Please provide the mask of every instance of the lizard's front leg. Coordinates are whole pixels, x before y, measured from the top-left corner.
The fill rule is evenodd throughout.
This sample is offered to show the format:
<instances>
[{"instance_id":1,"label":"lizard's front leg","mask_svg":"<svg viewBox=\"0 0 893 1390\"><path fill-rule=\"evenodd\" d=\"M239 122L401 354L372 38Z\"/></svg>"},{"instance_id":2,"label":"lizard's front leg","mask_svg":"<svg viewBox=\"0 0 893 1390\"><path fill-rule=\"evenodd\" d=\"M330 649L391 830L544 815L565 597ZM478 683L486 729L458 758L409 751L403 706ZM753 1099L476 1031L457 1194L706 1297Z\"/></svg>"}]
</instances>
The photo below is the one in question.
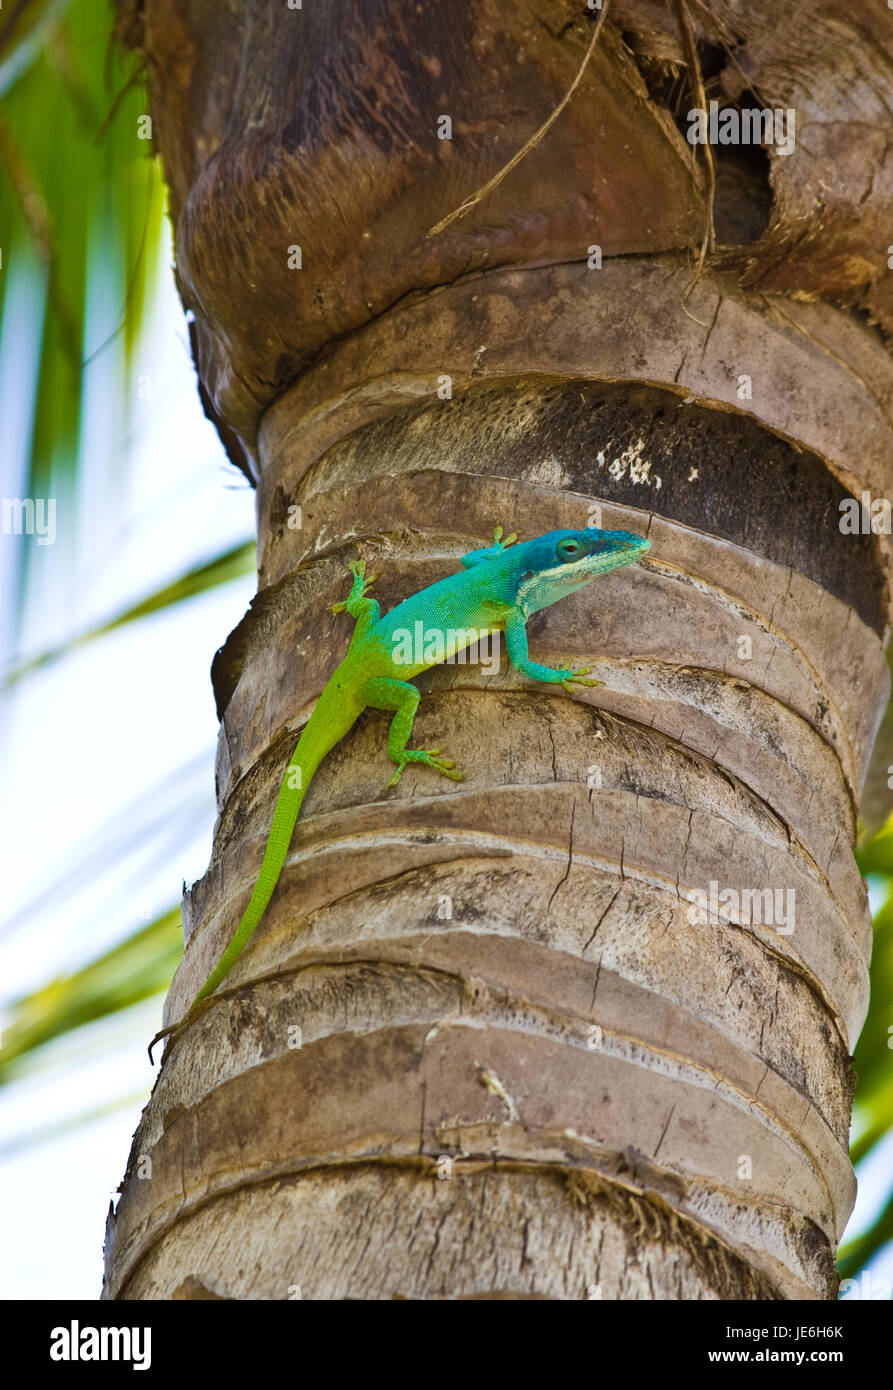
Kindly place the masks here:
<instances>
[{"instance_id":1,"label":"lizard's front leg","mask_svg":"<svg viewBox=\"0 0 893 1390\"><path fill-rule=\"evenodd\" d=\"M398 768L386 786L390 787L398 784L405 766L410 763L426 764L452 780L463 780L463 775L451 759L440 757L440 749L410 750L406 746L411 734L421 694L413 684L392 678L381 677L368 679L360 691L360 697L367 706L387 711L395 711L389 730L388 753Z\"/></svg>"},{"instance_id":2,"label":"lizard's front leg","mask_svg":"<svg viewBox=\"0 0 893 1390\"><path fill-rule=\"evenodd\" d=\"M553 668L530 660L525 619L520 610L514 609L505 620L506 647L510 662L519 672L534 680L559 684L571 694L571 685L596 686L604 683L587 677L588 667L563 669Z\"/></svg>"},{"instance_id":3,"label":"lizard's front leg","mask_svg":"<svg viewBox=\"0 0 893 1390\"><path fill-rule=\"evenodd\" d=\"M338 613L345 611L355 619L356 624L351 643L351 647L379 621L380 609L377 601L367 596L368 590L375 581L376 575L365 576L366 562L364 558L350 564L350 569L354 577L351 590L347 599L331 605L331 612Z\"/></svg>"},{"instance_id":4,"label":"lizard's front leg","mask_svg":"<svg viewBox=\"0 0 893 1390\"><path fill-rule=\"evenodd\" d=\"M516 542L519 538L517 533L513 532L509 536L504 536L504 529L501 525L497 525L494 530L494 538L492 546L476 549L462 557L461 562L464 568L468 569L492 559L499 557L504 550Z\"/></svg>"}]
</instances>

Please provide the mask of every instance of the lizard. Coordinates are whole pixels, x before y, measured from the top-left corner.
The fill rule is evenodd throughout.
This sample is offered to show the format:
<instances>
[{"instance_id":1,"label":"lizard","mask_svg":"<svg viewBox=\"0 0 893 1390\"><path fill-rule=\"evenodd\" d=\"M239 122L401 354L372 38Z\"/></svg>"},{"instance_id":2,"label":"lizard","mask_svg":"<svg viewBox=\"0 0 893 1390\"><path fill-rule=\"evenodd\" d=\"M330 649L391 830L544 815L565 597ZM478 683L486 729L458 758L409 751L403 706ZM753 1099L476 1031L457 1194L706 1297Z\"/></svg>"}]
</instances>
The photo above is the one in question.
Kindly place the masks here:
<instances>
[{"instance_id":1,"label":"lizard","mask_svg":"<svg viewBox=\"0 0 893 1390\"><path fill-rule=\"evenodd\" d=\"M364 558L350 563L353 580L348 598L331 606L332 613L346 612L356 623L347 655L332 674L312 710L286 770L278 796L259 875L235 933L181 1021L162 1029L153 1039L148 1052L164 1037L178 1035L197 1017L236 962L260 922L281 874L307 787L323 759L343 739L366 708L391 712L387 751L396 768L386 787L397 785L407 765L423 764L453 781L463 780L463 772L438 749L410 749L408 745L421 695L412 680L427 669L455 655L489 631L504 634L508 659L518 672L536 681L559 685L572 694L572 685L593 686L603 683L588 677L589 667L553 668L530 660L526 619L609 571L637 562L650 547L650 540L633 533L592 528L555 530L520 544L516 533L506 536L497 525L492 544L462 556L462 569L415 593L382 616L378 602L368 594L376 576L367 574ZM416 632L425 642L405 640Z\"/></svg>"}]
</instances>

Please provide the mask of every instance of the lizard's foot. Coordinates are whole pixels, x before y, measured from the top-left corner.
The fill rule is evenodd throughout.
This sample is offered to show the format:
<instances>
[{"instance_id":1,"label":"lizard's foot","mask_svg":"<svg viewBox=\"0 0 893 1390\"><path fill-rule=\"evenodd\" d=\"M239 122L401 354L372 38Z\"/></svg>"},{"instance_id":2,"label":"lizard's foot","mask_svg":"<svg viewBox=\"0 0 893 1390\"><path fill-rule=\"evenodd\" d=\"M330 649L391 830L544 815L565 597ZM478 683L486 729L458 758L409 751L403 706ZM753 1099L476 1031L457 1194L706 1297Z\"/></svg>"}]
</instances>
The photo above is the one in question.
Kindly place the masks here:
<instances>
[{"instance_id":1,"label":"lizard's foot","mask_svg":"<svg viewBox=\"0 0 893 1390\"><path fill-rule=\"evenodd\" d=\"M152 1039L148 1047L149 1063L153 1063L153 1049L158 1042L165 1038L170 1039L165 1045L165 1055L168 1048L188 1027L195 1019L209 1007L211 1002L210 998L194 1004L177 1024L162 1029Z\"/></svg>"},{"instance_id":2,"label":"lizard's foot","mask_svg":"<svg viewBox=\"0 0 893 1390\"><path fill-rule=\"evenodd\" d=\"M350 594L346 600L337 602L331 605L331 611L336 614L347 610L351 604L363 599L378 576L374 574L366 577L365 573L366 563L365 557L350 563L349 567L354 578Z\"/></svg>"},{"instance_id":3,"label":"lizard's foot","mask_svg":"<svg viewBox=\"0 0 893 1390\"><path fill-rule=\"evenodd\" d=\"M593 678L586 678L591 667L584 667L566 671L560 683L568 693L573 693L572 686L576 684L582 686L593 687L604 685L604 681Z\"/></svg>"},{"instance_id":4,"label":"lizard's foot","mask_svg":"<svg viewBox=\"0 0 893 1390\"><path fill-rule=\"evenodd\" d=\"M153 1049L161 1040L169 1037L173 1040L178 1035L181 1029L178 1025L171 1025L159 1031L152 1039L148 1046L148 1053L150 1064L154 1064ZM165 1050L169 1044L165 1044Z\"/></svg>"},{"instance_id":5,"label":"lizard's foot","mask_svg":"<svg viewBox=\"0 0 893 1390\"><path fill-rule=\"evenodd\" d=\"M503 539L504 533L504 529L501 525L497 525L494 530L493 536L495 545L503 549L517 542L519 538L518 533L513 532Z\"/></svg>"},{"instance_id":6,"label":"lizard's foot","mask_svg":"<svg viewBox=\"0 0 893 1390\"><path fill-rule=\"evenodd\" d=\"M365 558L360 558L359 560L351 562L349 566L351 572L354 576L353 590L359 594L374 583L377 577L375 574L366 577L365 572L367 562Z\"/></svg>"},{"instance_id":7,"label":"lizard's foot","mask_svg":"<svg viewBox=\"0 0 893 1390\"><path fill-rule=\"evenodd\" d=\"M438 748L429 750L404 750L398 755L397 768L391 779L386 785L386 789L395 786L400 780L405 766L411 763L421 763L433 768L444 776L457 782L464 779L464 773L457 768L453 760L439 756L442 751Z\"/></svg>"}]
</instances>

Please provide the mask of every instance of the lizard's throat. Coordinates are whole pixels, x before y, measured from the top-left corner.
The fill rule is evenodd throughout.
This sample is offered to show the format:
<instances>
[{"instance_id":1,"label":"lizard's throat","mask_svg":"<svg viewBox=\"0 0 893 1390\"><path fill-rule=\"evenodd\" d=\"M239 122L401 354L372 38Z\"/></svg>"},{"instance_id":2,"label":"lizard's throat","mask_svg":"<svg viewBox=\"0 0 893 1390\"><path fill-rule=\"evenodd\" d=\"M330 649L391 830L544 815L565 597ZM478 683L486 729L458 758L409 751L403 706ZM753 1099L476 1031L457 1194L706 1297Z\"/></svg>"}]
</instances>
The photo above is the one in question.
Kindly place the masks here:
<instances>
[{"instance_id":1,"label":"lizard's throat","mask_svg":"<svg viewBox=\"0 0 893 1390\"><path fill-rule=\"evenodd\" d=\"M577 564L560 564L550 569L537 572L519 582L516 601L525 612L534 612L548 606L589 583L600 574L617 567L625 562L614 553L597 556L590 556ZM631 553L629 563L638 558Z\"/></svg>"}]
</instances>

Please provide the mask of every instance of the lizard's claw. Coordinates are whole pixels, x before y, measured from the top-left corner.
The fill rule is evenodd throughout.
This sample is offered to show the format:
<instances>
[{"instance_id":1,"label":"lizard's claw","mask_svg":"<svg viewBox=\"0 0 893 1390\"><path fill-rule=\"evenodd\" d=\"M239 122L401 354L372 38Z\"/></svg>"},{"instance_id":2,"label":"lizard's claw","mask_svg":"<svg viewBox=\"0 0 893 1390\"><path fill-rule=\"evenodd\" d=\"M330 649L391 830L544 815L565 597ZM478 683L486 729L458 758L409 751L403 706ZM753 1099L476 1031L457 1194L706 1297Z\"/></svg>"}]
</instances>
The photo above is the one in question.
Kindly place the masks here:
<instances>
[{"instance_id":1,"label":"lizard's claw","mask_svg":"<svg viewBox=\"0 0 893 1390\"><path fill-rule=\"evenodd\" d=\"M563 688L569 693L573 693L572 686L577 685L589 687L604 685L604 681L588 677L589 666L568 671L560 682Z\"/></svg>"},{"instance_id":2,"label":"lizard's claw","mask_svg":"<svg viewBox=\"0 0 893 1390\"><path fill-rule=\"evenodd\" d=\"M503 549L517 542L519 538L518 533L513 532L504 539L504 529L500 524L494 528L494 544Z\"/></svg>"}]
</instances>

